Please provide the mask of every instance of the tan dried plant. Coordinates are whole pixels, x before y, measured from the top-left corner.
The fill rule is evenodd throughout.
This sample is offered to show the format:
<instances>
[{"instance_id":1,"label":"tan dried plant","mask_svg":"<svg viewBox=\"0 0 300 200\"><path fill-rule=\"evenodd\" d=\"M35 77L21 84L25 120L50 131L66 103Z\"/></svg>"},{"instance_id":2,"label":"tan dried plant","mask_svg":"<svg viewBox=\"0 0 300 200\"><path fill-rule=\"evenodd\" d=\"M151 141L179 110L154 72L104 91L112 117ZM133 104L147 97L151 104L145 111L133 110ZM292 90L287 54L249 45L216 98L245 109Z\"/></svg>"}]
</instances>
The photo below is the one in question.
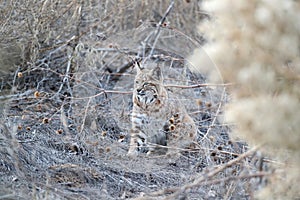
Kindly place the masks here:
<instances>
[{"instance_id":1,"label":"tan dried plant","mask_svg":"<svg viewBox=\"0 0 300 200\"><path fill-rule=\"evenodd\" d=\"M262 144L264 152L271 156L276 157L283 163L289 163L282 166L275 165L275 172L282 171L284 175L277 173L272 177L269 186L257 195L262 199L271 198L295 199L300 197L298 186L300 179L300 117L299 113L300 97L300 26L299 22L300 16L300 2L291 0L281 1L258 0L252 1L233 1L229 0L219 1L215 0L204 2L204 9L212 15L211 19L199 25L199 31L205 34L209 41L201 51L197 50L191 58L191 62L199 71L210 72L211 77L214 78L213 66L205 59L207 54L220 71L225 81L233 83L234 87L230 87L233 98L226 111L226 120L237 124L233 135L245 139L251 144Z\"/></svg>"}]
</instances>

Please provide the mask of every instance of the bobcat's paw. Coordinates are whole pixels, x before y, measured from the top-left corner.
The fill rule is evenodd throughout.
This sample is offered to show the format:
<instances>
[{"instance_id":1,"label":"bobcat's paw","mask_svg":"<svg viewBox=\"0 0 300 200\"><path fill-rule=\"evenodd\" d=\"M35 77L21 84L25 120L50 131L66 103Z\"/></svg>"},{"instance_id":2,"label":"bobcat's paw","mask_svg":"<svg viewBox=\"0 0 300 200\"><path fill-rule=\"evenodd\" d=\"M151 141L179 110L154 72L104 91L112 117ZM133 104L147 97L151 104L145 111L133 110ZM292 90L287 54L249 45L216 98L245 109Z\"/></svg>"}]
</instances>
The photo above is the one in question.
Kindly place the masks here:
<instances>
[{"instance_id":1,"label":"bobcat's paw","mask_svg":"<svg viewBox=\"0 0 300 200\"><path fill-rule=\"evenodd\" d=\"M178 132L175 130L179 128L182 121L179 114L177 113L173 115L169 120L165 122L163 129L167 136L167 139L173 138L177 138L179 136L175 133Z\"/></svg>"}]
</instances>

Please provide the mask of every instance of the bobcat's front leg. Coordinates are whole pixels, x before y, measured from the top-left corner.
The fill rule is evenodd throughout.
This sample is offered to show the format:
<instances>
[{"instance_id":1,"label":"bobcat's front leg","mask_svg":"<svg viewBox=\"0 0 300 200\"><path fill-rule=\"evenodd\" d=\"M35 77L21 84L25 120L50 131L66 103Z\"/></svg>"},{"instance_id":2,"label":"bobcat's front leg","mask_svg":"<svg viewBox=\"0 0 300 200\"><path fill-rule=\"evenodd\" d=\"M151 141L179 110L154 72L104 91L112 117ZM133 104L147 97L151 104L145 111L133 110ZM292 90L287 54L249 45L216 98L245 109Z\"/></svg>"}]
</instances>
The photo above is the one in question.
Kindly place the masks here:
<instances>
[{"instance_id":1,"label":"bobcat's front leg","mask_svg":"<svg viewBox=\"0 0 300 200\"><path fill-rule=\"evenodd\" d=\"M147 152L148 150L147 151L146 139L146 135L141 131L137 129L132 129L131 132L130 146L128 151L127 155L131 156L135 156L142 152Z\"/></svg>"},{"instance_id":2,"label":"bobcat's front leg","mask_svg":"<svg viewBox=\"0 0 300 200\"><path fill-rule=\"evenodd\" d=\"M129 149L127 155L130 156L134 156L138 154L138 148L137 139L135 135L133 134L131 134L130 143Z\"/></svg>"}]
</instances>

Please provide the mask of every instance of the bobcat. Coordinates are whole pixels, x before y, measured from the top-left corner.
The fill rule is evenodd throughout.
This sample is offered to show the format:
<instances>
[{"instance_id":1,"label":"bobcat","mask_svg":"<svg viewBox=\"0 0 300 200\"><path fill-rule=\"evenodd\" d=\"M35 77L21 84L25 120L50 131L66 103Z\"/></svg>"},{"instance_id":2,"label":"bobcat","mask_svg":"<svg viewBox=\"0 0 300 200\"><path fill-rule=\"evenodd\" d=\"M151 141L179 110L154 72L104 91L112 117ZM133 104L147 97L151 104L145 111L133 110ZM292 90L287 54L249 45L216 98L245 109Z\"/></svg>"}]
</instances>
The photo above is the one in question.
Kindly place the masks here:
<instances>
[{"instance_id":1,"label":"bobcat","mask_svg":"<svg viewBox=\"0 0 300 200\"><path fill-rule=\"evenodd\" d=\"M180 149L189 147L195 138L197 130L194 121L187 113L183 106L181 106L179 101L175 99L169 99L167 91L163 84L161 68L158 66L152 69L141 69L138 64L136 64L137 74L134 81L133 99L132 124L130 146L128 153L128 155L135 155L139 153L145 153L149 154L158 153L166 153L168 148L168 153L179 152Z\"/></svg>"}]
</instances>

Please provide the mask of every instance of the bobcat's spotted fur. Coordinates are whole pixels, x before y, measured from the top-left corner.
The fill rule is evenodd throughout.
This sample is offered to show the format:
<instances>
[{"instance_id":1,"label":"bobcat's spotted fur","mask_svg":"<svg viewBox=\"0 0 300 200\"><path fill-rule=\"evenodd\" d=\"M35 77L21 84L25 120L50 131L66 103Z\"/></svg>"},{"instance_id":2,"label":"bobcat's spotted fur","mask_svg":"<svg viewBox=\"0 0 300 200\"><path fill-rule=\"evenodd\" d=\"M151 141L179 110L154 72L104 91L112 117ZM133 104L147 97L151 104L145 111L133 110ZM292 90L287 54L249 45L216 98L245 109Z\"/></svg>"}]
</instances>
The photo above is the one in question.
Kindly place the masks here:
<instances>
[{"instance_id":1,"label":"bobcat's spotted fur","mask_svg":"<svg viewBox=\"0 0 300 200\"><path fill-rule=\"evenodd\" d=\"M194 121L187 113L183 106L181 106L179 101L175 99L169 99L167 91L163 84L161 70L158 66L153 69L140 69L137 65L137 74L135 78L133 94L133 102L132 123L130 147L128 153L130 155L134 155L141 152L149 154L166 150L163 146L167 146L169 154L178 151L180 149L189 147L192 143L195 137L197 130Z\"/></svg>"}]
</instances>

